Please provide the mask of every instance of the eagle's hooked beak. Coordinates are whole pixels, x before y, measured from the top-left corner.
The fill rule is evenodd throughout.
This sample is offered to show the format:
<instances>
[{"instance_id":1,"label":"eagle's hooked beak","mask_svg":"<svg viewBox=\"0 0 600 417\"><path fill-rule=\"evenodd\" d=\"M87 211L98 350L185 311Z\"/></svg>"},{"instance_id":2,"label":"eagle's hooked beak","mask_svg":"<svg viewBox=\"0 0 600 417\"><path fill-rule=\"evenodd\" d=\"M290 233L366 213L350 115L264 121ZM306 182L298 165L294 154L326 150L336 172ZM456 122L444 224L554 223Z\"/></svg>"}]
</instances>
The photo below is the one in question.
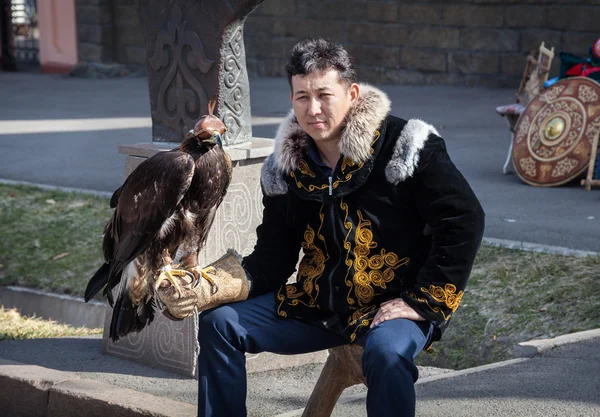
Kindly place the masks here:
<instances>
[{"instance_id":1,"label":"eagle's hooked beak","mask_svg":"<svg viewBox=\"0 0 600 417\"><path fill-rule=\"evenodd\" d=\"M202 142L209 143L215 143L219 145L221 147L223 146L222 142L222 138L220 133L219 132L215 130L211 136L210 138L202 140L204 141Z\"/></svg>"}]
</instances>

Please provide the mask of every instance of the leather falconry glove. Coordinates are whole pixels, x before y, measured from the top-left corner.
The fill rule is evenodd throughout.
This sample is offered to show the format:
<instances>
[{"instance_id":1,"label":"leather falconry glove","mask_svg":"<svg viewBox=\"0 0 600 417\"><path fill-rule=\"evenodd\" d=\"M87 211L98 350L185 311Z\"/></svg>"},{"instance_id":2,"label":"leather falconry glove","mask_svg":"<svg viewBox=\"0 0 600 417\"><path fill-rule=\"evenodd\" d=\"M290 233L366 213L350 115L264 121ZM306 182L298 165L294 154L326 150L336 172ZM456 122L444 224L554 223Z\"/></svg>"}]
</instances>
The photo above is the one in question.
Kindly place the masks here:
<instances>
[{"instance_id":1,"label":"leather falconry glove","mask_svg":"<svg viewBox=\"0 0 600 417\"><path fill-rule=\"evenodd\" d=\"M232 251L229 252L202 270L198 284L194 286L184 278L178 277L181 288L181 296L169 281L165 280L161 283L157 291L157 297L164 306L163 314L167 317L174 320L181 320L193 314L195 309L202 311L210 309L223 304L244 300L248 298L249 290L249 282L245 271L240 262L239 255Z\"/></svg>"}]
</instances>

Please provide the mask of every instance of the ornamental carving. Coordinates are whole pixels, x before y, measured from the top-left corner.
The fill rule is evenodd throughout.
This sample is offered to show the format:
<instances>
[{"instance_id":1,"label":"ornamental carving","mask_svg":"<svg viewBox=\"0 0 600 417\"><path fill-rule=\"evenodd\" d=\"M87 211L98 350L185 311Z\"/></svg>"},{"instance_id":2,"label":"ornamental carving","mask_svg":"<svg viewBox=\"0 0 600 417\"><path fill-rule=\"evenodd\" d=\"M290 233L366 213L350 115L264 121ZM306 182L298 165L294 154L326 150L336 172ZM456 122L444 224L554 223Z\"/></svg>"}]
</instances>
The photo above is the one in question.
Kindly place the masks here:
<instances>
[{"instance_id":1,"label":"ornamental carving","mask_svg":"<svg viewBox=\"0 0 600 417\"><path fill-rule=\"evenodd\" d=\"M245 108L243 104L244 90L242 79L245 73L244 69L245 67L244 61L245 57L243 45L243 35L242 26L239 26L234 32L224 52L223 63L223 80L224 90L222 93L224 100L224 105L223 120L228 129L227 133L228 143L239 143L238 138L242 132Z\"/></svg>"},{"instance_id":2,"label":"ornamental carving","mask_svg":"<svg viewBox=\"0 0 600 417\"><path fill-rule=\"evenodd\" d=\"M202 85L193 72L197 70L204 74L208 73L214 62L206 57L203 45L198 34L192 31L186 30L186 24L179 6L173 5L171 12L171 17L167 24L167 28L159 33L156 41L154 53L149 59L149 64L154 71L158 72L166 69L167 73L162 80L159 87L156 108L152 110L153 118L175 131L178 135L183 136L184 131L191 129L201 115L201 109L207 109L208 98Z\"/></svg>"}]
</instances>

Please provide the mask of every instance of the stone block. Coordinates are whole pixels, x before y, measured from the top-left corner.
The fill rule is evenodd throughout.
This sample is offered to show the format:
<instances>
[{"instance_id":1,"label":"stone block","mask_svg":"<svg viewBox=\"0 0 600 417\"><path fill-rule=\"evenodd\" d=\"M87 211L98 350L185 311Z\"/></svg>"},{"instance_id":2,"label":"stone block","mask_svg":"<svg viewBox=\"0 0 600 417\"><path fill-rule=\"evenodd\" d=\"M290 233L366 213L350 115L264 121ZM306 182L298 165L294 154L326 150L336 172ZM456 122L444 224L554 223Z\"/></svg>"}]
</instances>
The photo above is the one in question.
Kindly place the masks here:
<instances>
[{"instance_id":1,"label":"stone block","mask_svg":"<svg viewBox=\"0 0 600 417\"><path fill-rule=\"evenodd\" d=\"M76 20L78 24L96 24L100 25L111 24L111 16L107 5L103 4L94 5L92 4L78 4L76 7Z\"/></svg>"},{"instance_id":2,"label":"stone block","mask_svg":"<svg viewBox=\"0 0 600 417\"><path fill-rule=\"evenodd\" d=\"M255 230L262 219L262 193L260 185L260 174L263 159L272 152L273 141L265 139L258 139L245 144L227 148L234 162L233 178L226 197L218 211L205 248L200 256L200 264L205 265L220 257L229 248L235 248L242 256L251 253L256 242ZM152 324L139 333L132 334L116 343L112 343L107 336L112 314L110 308L106 313L103 343L103 350L108 353L131 360L190 376L195 375L197 354L202 342L198 345L197 336L197 317L191 317L179 322L173 322L158 314ZM259 371L300 364L319 362L324 361L323 352L291 358L290 356L249 355L249 371ZM121 146L119 151L127 154L125 173L126 177L140 162L158 152L168 150L166 143L159 147L153 144Z\"/></svg>"},{"instance_id":3,"label":"stone block","mask_svg":"<svg viewBox=\"0 0 600 417\"><path fill-rule=\"evenodd\" d=\"M503 25L504 17L504 7L493 5L488 6L474 5L445 5L443 11L443 16L442 23L446 25L467 26L501 27Z\"/></svg>"},{"instance_id":4,"label":"stone block","mask_svg":"<svg viewBox=\"0 0 600 417\"><path fill-rule=\"evenodd\" d=\"M346 43L348 31L347 23L344 21L330 21L311 19L299 19L288 23L285 32L286 35L294 38L291 42L293 44L300 40L311 37L322 37L341 42Z\"/></svg>"},{"instance_id":5,"label":"stone block","mask_svg":"<svg viewBox=\"0 0 600 417\"><path fill-rule=\"evenodd\" d=\"M448 54L449 72L457 72L463 74L497 74L499 71L499 60L497 54L487 54L483 53L479 54L475 53L453 52Z\"/></svg>"},{"instance_id":6,"label":"stone block","mask_svg":"<svg viewBox=\"0 0 600 417\"><path fill-rule=\"evenodd\" d=\"M118 46L123 44L141 46L143 47L144 43L144 37L139 25L125 25L116 27L115 33L117 40Z\"/></svg>"},{"instance_id":7,"label":"stone block","mask_svg":"<svg viewBox=\"0 0 600 417\"><path fill-rule=\"evenodd\" d=\"M359 44L369 44L394 46L413 45L413 30L421 31L407 26L400 26L395 24L357 23L347 23L348 41Z\"/></svg>"},{"instance_id":8,"label":"stone block","mask_svg":"<svg viewBox=\"0 0 600 417\"><path fill-rule=\"evenodd\" d=\"M522 5L509 5L505 7L505 23L506 27L525 28L545 27L547 24L547 10L544 6Z\"/></svg>"},{"instance_id":9,"label":"stone block","mask_svg":"<svg viewBox=\"0 0 600 417\"><path fill-rule=\"evenodd\" d=\"M97 62L102 61L104 50L103 45L90 43L79 42L78 47L78 54L80 62Z\"/></svg>"},{"instance_id":10,"label":"stone block","mask_svg":"<svg viewBox=\"0 0 600 417\"><path fill-rule=\"evenodd\" d=\"M137 27L140 31L140 25L133 1L128 1L126 2L120 2L115 8L115 19L114 24L118 27L132 26Z\"/></svg>"},{"instance_id":11,"label":"stone block","mask_svg":"<svg viewBox=\"0 0 600 417\"><path fill-rule=\"evenodd\" d=\"M362 44L377 44L381 38L381 34L380 30L376 25L369 23L348 23L348 40L355 43Z\"/></svg>"},{"instance_id":12,"label":"stone block","mask_svg":"<svg viewBox=\"0 0 600 417\"><path fill-rule=\"evenodd\" d=\"M284 69L286 63L285 59L264 58L249 56L247 59L248 74L253 77L282 77L286 76Z\"/></svg>"},{"instance_id":13,"label":"stone block","mask_svg":"<svg viewBox=\"0 0 600 417\"><path fill-rule=\"evenodd\" d=\"M446 54L442 51L438 51L404 48L401 52L401 58L400 58L402 67L411 70L422 70L442 72L447 71Z\"/></svg>"},{"instance_id":14,"label":"stone block","mask_svg":"<svg viewBox=\"0 0 600 417\"><path fill-rule=\"evenodd\" d=\"M272 2L268 1L263 3L261 7L262 13L267 16L288 16L290 17L295 15L294 0L280 0Z\"/></svg>"},{"instance_id":15,"label":"stone block","mask_svg":"<svg viewBox=\"0 0 600 417\"><path fill-rule=\"evenodd\" d=\"M568 6L548 6L547 27L551 29L555 29L581 32L588 31L598 31L598 24L600 17L600 7Z\"/></svg>"},{"instance_id":16,"label":"stone block","mask_svg":"<svg viewBox=\"0 0 600 417\"><path fill-rule=\"evenodd\" d=\"M226 149L234 162L234 175L226 197L218 211L205 249L200 255L200 264L205 265L220 257L230 246L243 255L249 254L253 249L256 241L255 229L262 219L262 193L259 180L262 162L272 151L273 141L265 138L255 138L249 143L234 146ZM134 333L116 343L112 343L108 338L108 330L113 310L107 309L103 342L103 350L107 353L123 358L189 376L196 376L196 358L202 343L197 341L197 317L191 317L179 322L173 322L158 314L152 324L139 333ZM286 367L325 362L327 351L322 351L303 355L278 355L267 353L247 355L247 372L259 372ZM175 144L141 144L119 146L119 152L127 154L125 169L125 176L129 175L144 159L162 151L170 150Z\"/></svg>"},{"instance_id":17,"label":"stone block","mask_svg":"<svg viewBox=\"0 0 600 417\"><path fill-rule=\"evenodd\" d=\"M408 69L392 69L380 67L368 66L358 66L358 71L361 76L361 81L363 78L366 82L386 84L395 84L420 85L424 83L425 75L421 72Z\"/></svg>"},{"instance_id":18,"label":"stone block","mask_svg":"<svg viewBox=\"0 0 600 417\"><path fill-rule=\"evenodd\" d=\"M416 23L435 24L439 24L442 18L442 8L437 4L400 4L399 7L398 18L398 22L403 23Z\"/></svg>"},{"instance_id":19,"label":"stone block","mask_svg":"<svg viewBox=\"0 0 600 417\"><path fill-rule=\"evenodd\" d=\"M348 3L347 10L347 21L352 22L366 21L367 17L367 6L368 2L364 1L353 1Z\"/></svg>"},{"instance_id":20,"label":"stone block","mask_svg":"<svg viewBox=\"0 0 600 417\"><path fill-rule=\"evenodd\" d=\"M589 52L589 48L598 38L600 36L598 32L563 32L561 36L560 48L556 48L561 51L567 51L575 55L583 57L587 57Z\"/></svg>"},{"instance_id":21,"label":"stone block","mask_svg":"<svg viewBox=\"0 0 600 417\"><path fill-rule=\"evenodd\" d=\"M410 41L409 45L417 47L444 48L459 48L459 29L446 27L424 26L420 26L418 27L414 27L411 31Z\"/></svg>"},{"instance_id":22,"label":"stone block","mask_svg":"<svg viewBox=\"0 0 600 417\"><path fill-rule=\"evenodd\" d=\"M253 14L248 17L244 26L244 32L245 38L264 38L269 37L274 34L273 25L276 20L271 17L267 17L258 15L256 16Z\"/></svg>"},{"instance_id":23,"label":"stone block","mask_svg":"<svg viewBox=\"0 0 600 417\"><path fill-rule=\"evenodd\" d=\"M46 413L49 394L49 389L55 384L75 378L73 374L66 373L32 365L26 365L15 362L0 359L0 411L0 417L47 417ZM22 401L25 397L28 401Z\"/></svg>"},{"instance_id":24,"label":"stone block","mask_svg":"<svg viewBox=\"0 0 600 417\"><path fill-rule=\"evenodd\" d=\"M514 52L518 51L519 43L519 33L514 30L510 30L474 28L466 28L460 30L460 43L461 49L479 50L486 51L501 51Z\"/></svg>"},{"instance_id":25,"label":"stone block","mask_svg":"<svg viewBox=\"0 0 600 417\"><path fill-rule=\"evenodd\" d=\"M123 45L123 52L122 63L129 64L144 64L146 61L146 51L143 45Z\"/></svg>"},{"instance_id":26,"label":"stone block","mask_svg":"<svg viewBox=\"0 0 600 417\"><path fill-rule=\"evenodd\" d=\"M325 2L320 0L304 0L296 2L296 16L304 18L330 20L341 20L346 21L348 18L348 10L350 9L347 0L330 0Z\"/></svg>"},{"instance_id":27,"label":"stone block","mask_svg":"<svg viewBox=\"0 0 600 417\"><path fill-rule=\"evenodd\" d=\"M396 3L382 2L373 2L369 1L366 5L367 18L369 21L396 22L398 14L398 7Z\"/></svg>"},{"instance_id":28,"label":"stone block","mask_svg":"<svg viewBox=\"0 0 600 417\"><path fill-rule=\"evenodd\" d=\"M555 48L556 59L558 59L559 47L561 43L561 31L535 30L523 30L520 36L519 51L523 53L529 53L532 49L534 52L533 56L537 58L539 51L539 47L542 41L548 49Z\"/></svg>"},{"instance_id":29,"label":"stone block","mask_svg":"<svg viewBox=\"0 0 600 417\"><path fill-rule=\"evenodd\" d=\"M251 51L252 55L256 57L267 58L276 58L280 57L285 56L285 50L283 45L280 39L276 39L272 37L268 38L261 38L249 37L246 39L247 43L246 47L248 51Z\"/></svg>"},{"instance_id":30,"label":"stone block","mask_svg":"<svg viewBox=\"0 0 600 417\"><path fill-rule=\"evenodd\" d=\"M400 49L393 47L367 46L363 47L359 46L355 46L348 51L354 59L357 65L367 65L384 67L389 68L396 68L400 66Z\"/></svg>"},{"instance_id":31,"label":"stone block","mask_svg":"<svg viewBox=\"0 0 600 417\"><path fill-rule=\"evenodd\" d=\"M81 24L77 26L77 35L79 42L94 43L98 44L103 42L103 28L101 25L93 24Z\"/></svg>"},{"instance_id":32,"label":"stone block","mask_svg":"<svg viewBox=\"0 0 600 417\"><path fill-rule=\"evenodd\" d=\"M522 76L526 65L526 54L519 54L514 53L501 56L501 74L509 76L519 77ZM518 84L516 87L518 88Z\"/></svg>"},{"instance_id":33,"label":"stone block","mask_svg":"<svg viewBox=\"0 0 600 417\"><path fill-rule=\"evenodd\" d=\"M20 313L27 316L33 315L73 326L80 327L99 328L103 327L106 308L106 303L92 300L86 304L83 299L63 294L48 293L43 291L20 287L6 286L8 287L0 287L0 304L8 308L15 308L19 309Z\"/></svg>"},{"instance_id":34,"label":"stone block","mask_svg":"<svg viewBox=\"0 0 600 417\"><path fill-rule=\"evenodd\" d=\"M49 398L46 417L101 417L105 416L118 417L141 417L146 416L167 417L185 417L197 414L196 405L175 401L170 399L111 385L105 383L84 379L68 381L54 386L49 389Z\"/></svg>"}]
</instances>

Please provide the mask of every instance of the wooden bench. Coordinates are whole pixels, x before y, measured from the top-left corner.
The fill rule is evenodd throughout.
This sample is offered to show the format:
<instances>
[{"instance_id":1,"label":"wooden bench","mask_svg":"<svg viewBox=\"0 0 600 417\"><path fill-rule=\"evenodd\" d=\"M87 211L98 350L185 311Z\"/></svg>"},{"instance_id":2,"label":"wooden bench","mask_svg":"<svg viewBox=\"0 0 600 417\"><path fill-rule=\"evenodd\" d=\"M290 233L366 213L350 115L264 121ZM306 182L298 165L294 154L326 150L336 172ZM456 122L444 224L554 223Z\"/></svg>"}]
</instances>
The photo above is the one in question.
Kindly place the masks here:
<instances>
[{"instance_id":1,"label":"wooden bench","mask_svg":"<svg viewBox=\"0 0 600 417\"><path fill-rule=\"evenodd\" d=\"M358 345L343 345L329 350L329 355L316 384L312 392L302 416L305 417L329 417L333 410L337 401L345 389L351 386L362 383L366 385L366 381L362 372L361 357L364 349Z\"/></svg>"}]
</instances>

